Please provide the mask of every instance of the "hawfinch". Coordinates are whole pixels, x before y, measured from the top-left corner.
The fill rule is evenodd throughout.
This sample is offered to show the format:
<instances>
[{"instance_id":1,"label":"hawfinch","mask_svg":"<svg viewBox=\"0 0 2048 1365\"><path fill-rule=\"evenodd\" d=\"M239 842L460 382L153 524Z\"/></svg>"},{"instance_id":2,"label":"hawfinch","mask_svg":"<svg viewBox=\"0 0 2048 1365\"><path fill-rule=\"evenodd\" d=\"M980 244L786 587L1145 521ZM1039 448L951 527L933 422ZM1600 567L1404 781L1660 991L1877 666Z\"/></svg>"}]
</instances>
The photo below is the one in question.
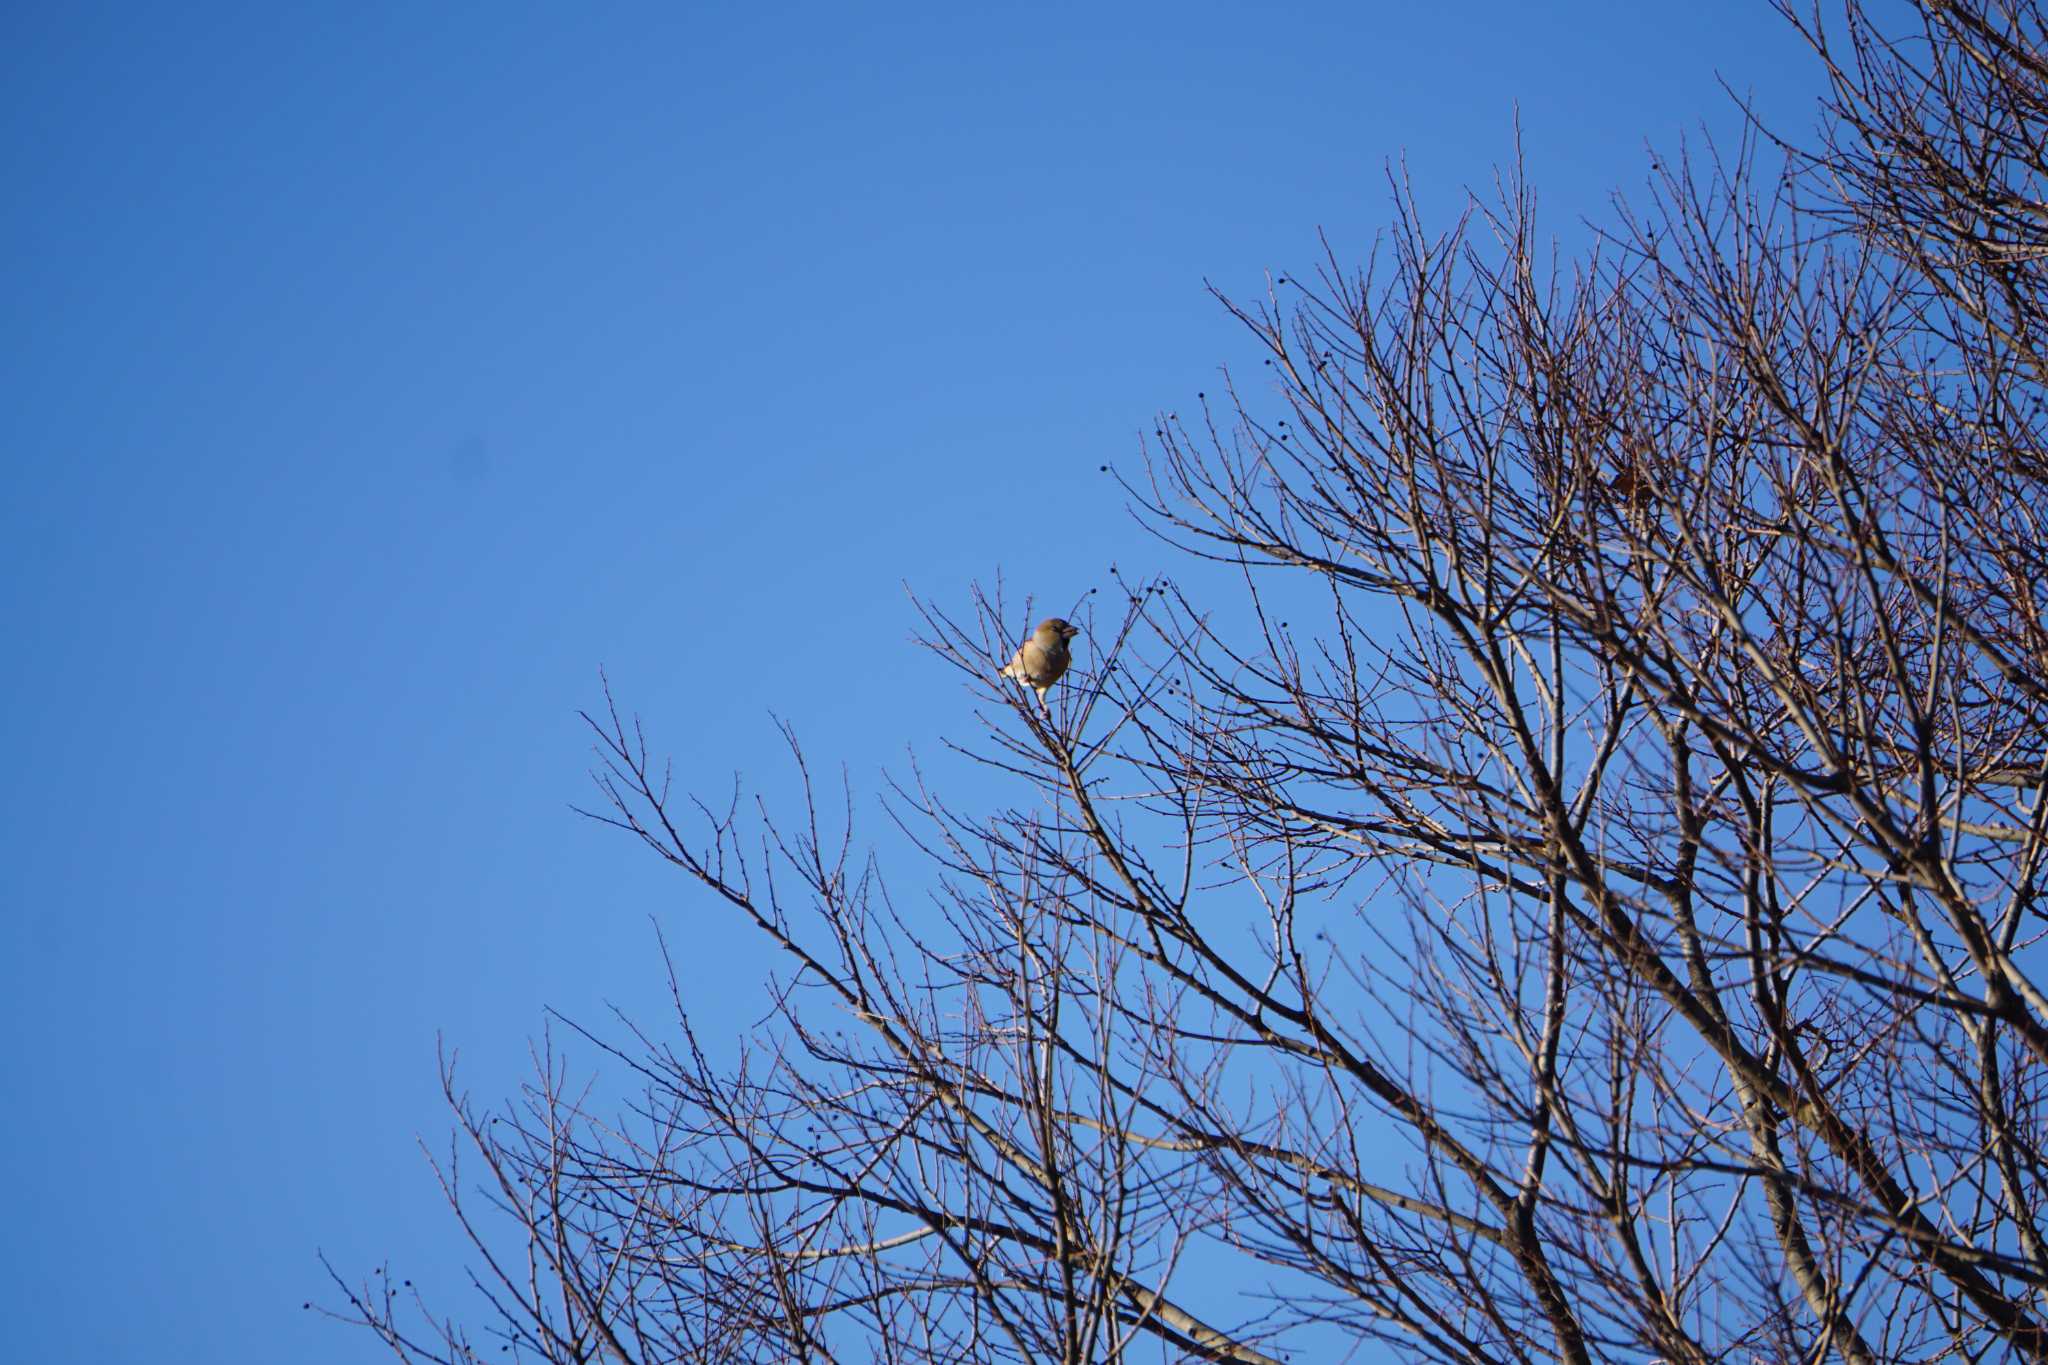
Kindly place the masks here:
<instances>
[{"instance_id":1,"label":"hawfinch","mask_svg":"<svg viewBox=\"0 0 2048 1365\"><path fill-rule=\"evenodd\" d=\"M1008 665L1002 669L1002 675L1036 691L1042 706L1050 688L1065 672L1070 662L1069 641L1079 634L1079 629L1060 618L1049 618L1039 624L1034 633L1016 652Z\"/></svg>"}]
</instances>

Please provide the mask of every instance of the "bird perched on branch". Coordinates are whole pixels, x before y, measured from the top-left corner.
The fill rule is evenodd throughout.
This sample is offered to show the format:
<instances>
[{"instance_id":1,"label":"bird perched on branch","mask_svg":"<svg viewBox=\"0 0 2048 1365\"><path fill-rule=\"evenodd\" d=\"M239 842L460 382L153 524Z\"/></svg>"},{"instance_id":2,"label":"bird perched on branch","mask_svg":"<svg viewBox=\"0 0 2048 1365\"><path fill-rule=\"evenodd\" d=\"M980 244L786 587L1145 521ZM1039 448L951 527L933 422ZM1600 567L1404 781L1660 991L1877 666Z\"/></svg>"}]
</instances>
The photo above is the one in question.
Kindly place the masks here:
<instances>
[{"instance_id":1,"label":"bird perched on branch","mask_svg":"<svg viewBox=\"0 0 2048 1365\"><path fill-rule=\"evenodd\" d=\"M1039 624L1032 636L1021 645L1008 665L1001 670L1002 675L1034 690L1043 706L1048 691L1067 669L1071 660L1068 642L1079 634L1079 629L1060 618L1049 618Z\"/></svg>"}]
</instances>

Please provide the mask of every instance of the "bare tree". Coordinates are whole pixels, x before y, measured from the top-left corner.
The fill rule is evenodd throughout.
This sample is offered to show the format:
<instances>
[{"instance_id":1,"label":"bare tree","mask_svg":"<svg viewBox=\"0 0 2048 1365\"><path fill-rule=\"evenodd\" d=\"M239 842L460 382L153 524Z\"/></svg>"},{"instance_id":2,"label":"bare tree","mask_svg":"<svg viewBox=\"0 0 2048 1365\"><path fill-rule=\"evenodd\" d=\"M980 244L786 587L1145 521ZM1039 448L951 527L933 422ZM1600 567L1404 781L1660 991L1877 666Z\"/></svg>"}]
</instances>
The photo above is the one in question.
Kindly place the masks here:
<instances>
[{"instance_id":1,"label":"bare tree","mask_svg":"<svg viewBox=\"0 0 2048 1365\"><path fill-rule=\"evenodd\" d=\"M913 779L890 802L922 858L913 910L815 799L790 822L676 796L635 720L598 712L600 818L625 830L788 955L772 1019L736 1066L707 1062L686 1021L603 1045L645 1087L638 1105L600 1115L547 1053L523 1099L492 1114L448 1087L470 1168L443 1170L490 1302L477 1338L388 1285L343 1289L343 1307L406 1360L468 1361L490 1346L546 1361L1283 1359L1377 1340L1440 1361L2048 1359L2048 1003L2038 982L2048 813L2048 458L2042 435L2048 304L2048 23L2033 0L1921 0L1914 32L1787 11L1832 78L1821 145L1683 158L1577 262L1553 261L1519 181L1437 233L1407 203L1364 270L1328 263L1231 310L1264 351L1263 382L1163 420L1129 495L1187 566L1172 583L1127 584L1048 710L997 675L1024 622L997 594L956 615L922 605L922 637L989 705L973 754L1012 784L1010 809L969 813Z\"/></svg>"}]
</instances>

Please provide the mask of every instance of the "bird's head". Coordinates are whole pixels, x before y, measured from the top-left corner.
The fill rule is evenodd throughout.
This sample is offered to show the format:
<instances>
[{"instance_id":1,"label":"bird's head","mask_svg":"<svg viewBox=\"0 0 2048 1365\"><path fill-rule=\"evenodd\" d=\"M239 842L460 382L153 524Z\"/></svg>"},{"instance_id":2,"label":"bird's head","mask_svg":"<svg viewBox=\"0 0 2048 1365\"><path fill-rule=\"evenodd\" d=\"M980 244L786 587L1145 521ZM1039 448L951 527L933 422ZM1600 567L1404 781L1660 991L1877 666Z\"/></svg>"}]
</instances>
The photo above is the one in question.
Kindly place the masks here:
<instances>
[{"instance_id":1,"label":"bird's head","mask_svg":"<svg viewBox=\"0 0 2048 1365\"><path fill-rule=\"evenodd\" d=\"M1080 633L1079 628L1060 618L1049 618L1038 625L1037 633L1040 637L1049 640L1056 639L1063 643L1076 637Z\"/></svg>"}]
</instances>

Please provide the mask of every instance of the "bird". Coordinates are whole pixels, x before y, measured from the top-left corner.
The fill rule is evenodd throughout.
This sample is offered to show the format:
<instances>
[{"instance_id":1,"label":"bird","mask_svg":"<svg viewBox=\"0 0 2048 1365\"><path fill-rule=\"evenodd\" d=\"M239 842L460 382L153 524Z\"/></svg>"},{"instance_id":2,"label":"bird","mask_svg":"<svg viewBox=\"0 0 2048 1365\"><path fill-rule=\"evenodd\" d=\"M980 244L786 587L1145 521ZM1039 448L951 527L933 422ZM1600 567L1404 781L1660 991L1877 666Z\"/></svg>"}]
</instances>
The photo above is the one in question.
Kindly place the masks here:
<instances>
[{"instance_id":1,"label":"bird","mask_svg":"<svg viewBox=\"0 0 2048 1365\"><path fill-rule=\"evenodd\" d=\"M1048 618L1039 624L1031 637L1018 648L1009 664L1001 670L1001 675L1035 691L1042 706L1049 690L1065 672L1071 660L1068 642L1080 633L1078 628L1060 618Z\"/></svg>"}]
</instances>

